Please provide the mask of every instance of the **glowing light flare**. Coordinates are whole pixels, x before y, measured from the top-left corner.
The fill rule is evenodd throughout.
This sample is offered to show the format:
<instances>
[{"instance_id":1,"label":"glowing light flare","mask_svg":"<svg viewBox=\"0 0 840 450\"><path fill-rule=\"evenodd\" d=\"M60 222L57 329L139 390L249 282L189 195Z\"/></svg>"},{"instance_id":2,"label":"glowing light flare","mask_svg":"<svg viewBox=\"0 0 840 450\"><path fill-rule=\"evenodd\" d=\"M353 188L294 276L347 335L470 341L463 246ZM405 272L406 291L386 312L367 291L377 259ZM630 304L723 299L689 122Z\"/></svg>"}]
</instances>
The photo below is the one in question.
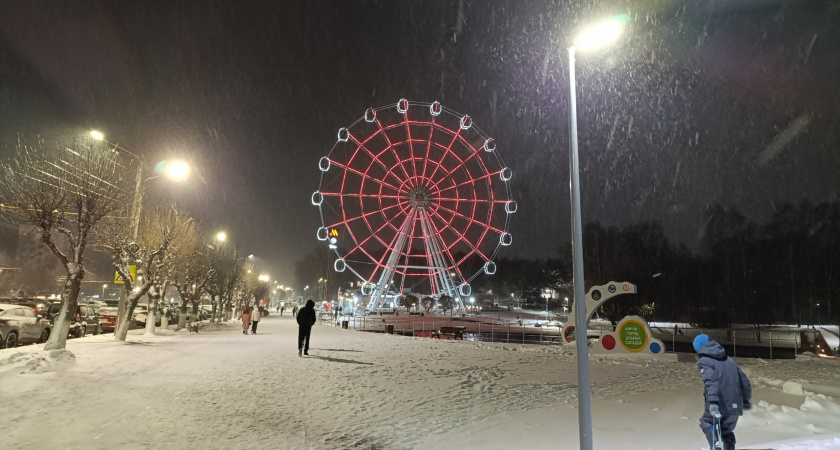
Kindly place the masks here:
<instances>
[{"instance_id":1,"label":"glowing light flare","mask_svg":"<svg viewBox=\"0 0 840 450\"><path fill-rule=\"evenodd\" d=\"M166 176L174 180L182 180L188 177L190 173L190 166L185 162L176 160L170 162L166 165L165 172Z\"/></svg>"},{"instance_id":2,"label":"glowing light flare","mask_svg":"<svg viewBox=\"0 0 840 450\"><path fill-rule=\"evenodd\" d=\"M104 140L104 134L96 130L91 130L89 133L91 137L92 137L96 140L100 141Z\"/></svg>"},{"instance_id":3,"label":"glowing light flare","mask_svg":"<svg viewBox=\"0 0 840 450\"><path fill-rule=\"evenodd\" d=\"M574 42L574 46L581 51L590 51L604 46L616 40L622 32L625 24L629 22L629 15L623 14L593 25L586 29L578 35Z\"/></svg>"},{"instance_id":4,"label":"glowing light flare","mask_svg":"<svg viewBox=\"0 0 840 450\"><path fill-rule=\"evenodd\" d=\"M154 168L155 173L161 176L164 176L173 180L178 181L182 180L188 177L190 173L190 167L186 162L179 160L162 160L157 163Z\"/></svg>"}]
</instances>

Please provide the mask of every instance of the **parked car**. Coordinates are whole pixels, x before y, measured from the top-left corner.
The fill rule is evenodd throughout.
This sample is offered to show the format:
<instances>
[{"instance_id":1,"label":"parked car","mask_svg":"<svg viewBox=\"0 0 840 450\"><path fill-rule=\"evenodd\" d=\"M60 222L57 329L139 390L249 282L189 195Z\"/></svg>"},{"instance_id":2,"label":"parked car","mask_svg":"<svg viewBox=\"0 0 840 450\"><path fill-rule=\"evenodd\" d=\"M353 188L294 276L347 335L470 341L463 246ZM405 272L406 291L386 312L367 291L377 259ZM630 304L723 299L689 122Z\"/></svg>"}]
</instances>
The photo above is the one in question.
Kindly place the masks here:
<instances>
[{"instance_id":1,"label":"parked car","mask_svg":"<svg viewBox=\"0 0 840 450\"><path fill-rule=\"evenodd\" d=\"M50 323L42 315L38 314L31 308L27 306L4 303L0 305L0 343L5 348L14 348L20 343L36 343L45 342L49 337L52 328Z\"/></svg>"},{"instance_id":2,"label":"parked car","mask_svg":"<svg viewBox=\"0 0 840 450\"><path fill-rule=\"evenodd\" d=\"M98 308L96 312L99 317L102 331L114 331L116 327L116 323L118 311L117 307L105 306L107 307Z\"/></svg>"},{"instance_id":3,"label":"parked car","mask_svg":"<svg viewBox=\"0 0 840 450\"><path fill-rule=\"evenodd\" d=\"M99 308L107 306L107 305L104 301L98 300L90 300L86 302L86 303L98 309Z\"/></svg>"},{"instance_id":4,"label":"parked car","mask_svg":"<svg viewBox=\"0 0 840 450\"><path fill-rule=\"evenodd\" d=\"M213 306L211 305L201 305L199 311L199 316L201 320L209 320L212 316Z\"/></svg>"},{"instance_id":5,"label":"parked car","mask_svg":"<svg viewBox=\"0 0 840 450\"><path fill-rule=\"evenodd\" d=\"M134 313L133 315L134 319L134 323L136 327L146 327L146 318L148 314L148 307L144 305L137 305L134 309Z\"/></svg>"},{"instance_id":6,"label":"parked car","mask_svg":"<svg viewBox=\"0 0 840 450\"><path fill-rule=\"evenodd\" d=\"M79 338L84 336L89 332L94 334L98 334L102 331L101 322L94 307L86 304L78 304L75 316L70 318L72 320L68 329L68 335ZM55 326L55 322L61 310L61 303L55 303L51 305L47 316L52 326Z\"/></svg>"},{"instance_id":7,"label":"parked car","mask_svg":"<svg viewBox=\"0 0 840 450\"><path fill-rule=\"evenodd\" d=\"M49 319L48 313L50 308L53 304L60 303L59 301L46 299L26 298L15 298L3 303L6 303L24 305L33 309L36 313L45 316L45 318Z\"/></svg>"},{"instance_id":8,"label":"parked car","mask_svg":"<svg viewBox=\"0 0 840 450\"><path fill-rule=\"evenodd\" d=\"M101 323L101 327L103 331L115 331L118 312L118 307L112 307L108 306L96 310L98 316ZM146 315L148 314L146 306L136 305L134 312L134 321L133 325L136 327L145 327Z\"/></svg>"}]
</instances>

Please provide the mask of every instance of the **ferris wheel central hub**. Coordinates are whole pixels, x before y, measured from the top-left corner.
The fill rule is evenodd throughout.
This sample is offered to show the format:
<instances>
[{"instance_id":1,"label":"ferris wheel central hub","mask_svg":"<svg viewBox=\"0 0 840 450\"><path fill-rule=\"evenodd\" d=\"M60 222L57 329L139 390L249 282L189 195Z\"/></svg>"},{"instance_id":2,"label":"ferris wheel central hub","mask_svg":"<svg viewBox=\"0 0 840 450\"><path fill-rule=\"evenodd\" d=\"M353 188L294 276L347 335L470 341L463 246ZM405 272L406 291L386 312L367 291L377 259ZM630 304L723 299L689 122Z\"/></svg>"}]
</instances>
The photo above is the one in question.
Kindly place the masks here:
<instances>
[{"instance_id":1,"label":"ferris wheel central hub","mask_svg":"<svg viewBox=\"0 0 840 450\"><path fill-rule=\"evenodd\" d=\"M408 193L407 198L410 203L415 207L424 207L427 203L431 201L431 197L424 188L414 188Z\"/></svg>"},{"instance_id":2,"label":"ferris wheel central hub","mask_svg":"<svg viewBox=\"0 0 840 450\"><path fill-rule=\"evenodd\" d=\"M445 108L439 103L410 102L403 99L393 105L368 109L362 119L339 131L337 141L330 152L318 162L322 181L311 202L319 208L322 224L317 233L319 241L334 239L339 242L326 242L337 257L333 266L339 272L350 271L361 280L361 308L370 294L366 309L374 309L385 303L395 304L397 296L426 295L435 298L450 297L457 309L465 309L464 297L471 294L470 282L482 273L492 275L497 270L493 260L502 246L510 245L512 238L508 230L511 215L516 211L509 184L513 172L501 161L496 142L477 127L470 117Z\"/></svg>"}]
</instances>

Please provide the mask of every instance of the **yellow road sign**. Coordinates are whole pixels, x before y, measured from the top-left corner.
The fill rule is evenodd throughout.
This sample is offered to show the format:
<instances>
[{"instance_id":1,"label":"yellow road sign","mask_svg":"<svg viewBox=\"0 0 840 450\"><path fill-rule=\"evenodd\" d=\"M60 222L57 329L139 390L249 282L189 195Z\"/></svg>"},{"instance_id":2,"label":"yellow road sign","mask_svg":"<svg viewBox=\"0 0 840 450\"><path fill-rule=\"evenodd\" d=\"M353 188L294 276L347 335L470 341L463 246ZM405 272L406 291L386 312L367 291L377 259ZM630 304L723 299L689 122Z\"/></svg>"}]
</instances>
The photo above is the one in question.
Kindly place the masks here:
<instances>
[{"instance_id":1,"label":"yellow road sign","mask_svg":"<svg viewBox=\"0 0 840 450\"><path fill-rule=\"evenodd\" d=\"M136 278L136 265L129 265L129 270L132 284L135 282ZM124 281L123 277L120 275L118 271L115 271L114 283L117 284L125 284Z\"/></svg>"}]
</instances>

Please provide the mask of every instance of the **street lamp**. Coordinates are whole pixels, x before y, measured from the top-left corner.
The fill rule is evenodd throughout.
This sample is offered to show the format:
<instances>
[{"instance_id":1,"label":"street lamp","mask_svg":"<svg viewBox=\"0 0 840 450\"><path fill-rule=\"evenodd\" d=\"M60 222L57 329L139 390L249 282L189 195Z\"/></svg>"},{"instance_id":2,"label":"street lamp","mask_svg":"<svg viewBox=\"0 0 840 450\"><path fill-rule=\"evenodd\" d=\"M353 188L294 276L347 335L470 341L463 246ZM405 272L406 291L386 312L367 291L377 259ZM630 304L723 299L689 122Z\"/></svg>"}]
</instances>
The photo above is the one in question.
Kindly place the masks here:
<instances>
[{"instance_id":1,"label":"street lamp","mask_svg":"<svg viewBox=\"0 0 840 450\"><path fill-rule=\"evenodd\" d=\"M103 284L102 289L102 293L101 297L104 302L105 294L105 289L107 286L107 284Z\"/></svg>"},{"instance_id":2,"label":"street lamp","mask_svg":"<svg viewBox=\"0 0 840 450\"><path fill-rule=\"evenodd\" d=\"M546 300L546 320L548 323L549 319L549 298L547 295Z\"/></svg>"},{"instance_id":3,"label":"street lamp","mask_svg":"<svg viewBox=\"0 0 840 450\"><path fill-rule=\"evenodd\" d=\"M219 241L224 242L226 239L226 233L222 232L220 232L216 235L216 239Z\"/></svg>"},{"instance_id":4,"label":"street lamp","mask_svg":"<svg viewBox=\"0 0 840 450\"><path fill-rule=\"evenodd\" d=\"M578 36L573 45L568 48L569 56L570 108L570 167L571 200L573 251L573 276L575 315L575 336L577 355L579 432L580 450L593 450L591 407L591 396L588 357L588 347L584 284L579 175L578 141L576 107L575 68L575 51L577 46L583 51L593 50L616 40L625 25L629 20L629 16L624 14L597 24L587 29Z\"/></svg>"},{"instance_id":5,"label":"street lamp","mask_svg":"<svg viewBox=\"0 0 840 450\"><path fill-rule=\"evenodd\" d=\"M132 205L132 223L133 237L136 241L138 235L139 229L140 216L142 212L142 200L144 192L144 186L147 181L165 176L173 180L179 181L184 179L189 175L190 169L188 164L180 160L166 161L162 164L162 171L163 175L158 175L144 179L143 175L145 160L140 156L114 144L115 149L134 157L138 162L138 168L136 179L135 193ZM90 130L89 135L97 140L111 143L106 140L104 134L96 130Z\"/></svg>"},{"instance_id":6,"label":"street lamp","mask_svg":"<svg viewBox=\"0 0 840 450\"><path fill-rule=\"evenodd\" d=\"M143 174L145 162L142 157L106 140L104 134L96 130L91 130L89 133L92 138L113 145L114 149L127 154L137 160L137 169L135 191L131 208L132 232L132 238L136 242L138 238L140 219L142 211L142 200L144 192L144 184L150 180L161 177L159 175L144 179ZM169 178L176 180L183 180L189 173L189 166L185 163L181 161L175 161L173 162L166 162L163 167L164 174ZM117 317L117 323L121 323L124 319L125 309L125 291L120 289L120 294Z\"/></svg>"}]
</instances>

